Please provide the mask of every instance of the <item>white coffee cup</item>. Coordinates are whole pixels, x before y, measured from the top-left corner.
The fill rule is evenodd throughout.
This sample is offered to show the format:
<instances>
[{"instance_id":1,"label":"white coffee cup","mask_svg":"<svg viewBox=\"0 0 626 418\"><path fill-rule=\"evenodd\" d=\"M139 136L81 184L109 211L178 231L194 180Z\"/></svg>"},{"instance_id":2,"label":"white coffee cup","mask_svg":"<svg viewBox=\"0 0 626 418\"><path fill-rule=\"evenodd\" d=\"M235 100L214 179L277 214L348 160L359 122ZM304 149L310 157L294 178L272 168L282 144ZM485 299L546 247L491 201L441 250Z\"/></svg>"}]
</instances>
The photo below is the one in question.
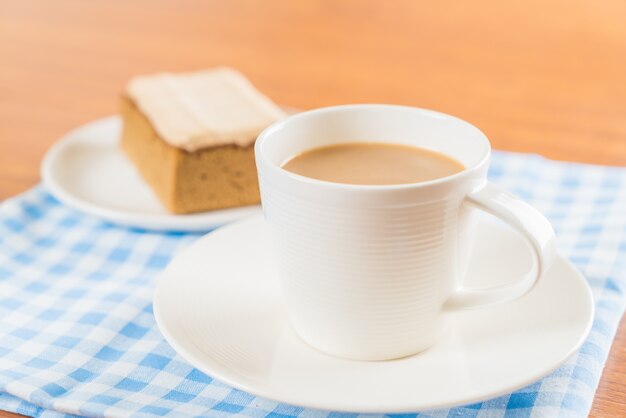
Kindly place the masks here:
<instances>
[{"instance_id":1,"label":"white coffee cup","mask_svg":"<svg viewBox=\"0 0 626 418\"><path fill-rule=\"evenodd\" d=\"M532 207L486 180L491 145L484 134L474 126L455 117L424 109L390 105L346 105L303 112L273 124L258 137L255 148L263 210L273 237L281 284L294 329L303 340L321 351L341 357L360 360L385 360L415 354L433 345L443 333L450 312L514 300L528 292L552 263L556 253L554 233L547 219ZM332 183L296 175L280 167L288 158L313 148L339 143L368 141L411 145L437 151L456 159L466 167L462 172L435 180L411 184L366 186ZM493 214L521 233L529 243L534 255L531 272L512 283L489 289L471 289L462 286L475 232L477 209Z\"/></svg>"}]
</instances>

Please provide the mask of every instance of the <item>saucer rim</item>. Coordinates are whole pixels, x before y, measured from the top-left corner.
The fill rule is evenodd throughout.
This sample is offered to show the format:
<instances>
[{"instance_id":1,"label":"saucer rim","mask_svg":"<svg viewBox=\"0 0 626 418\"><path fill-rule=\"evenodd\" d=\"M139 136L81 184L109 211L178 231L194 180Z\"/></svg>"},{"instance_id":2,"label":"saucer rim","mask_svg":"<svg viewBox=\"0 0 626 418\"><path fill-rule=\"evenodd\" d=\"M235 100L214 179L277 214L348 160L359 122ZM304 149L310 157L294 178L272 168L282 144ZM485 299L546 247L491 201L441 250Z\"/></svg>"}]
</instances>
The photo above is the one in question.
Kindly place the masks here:
<instances>
[{"instance_id":1,"label":"saucer rim","mask_svg":"<svg viewBox=\"0 0 626 418\"><path fill-rule=\"evenodd\" d=\"M170 272L174 259L157 279L153 296L153 311L157 326L165 339L180 356L193 367L198 369L209 376L236 389L276 402L302 407L328 411L388 414L393 413L406 413L440 409L445 409L478 403L505 395L525 387L550 374L564 364L582 345L588 336L593 324L593 320L595 316L595 307L592 292L585 278L572 262L559 253L554 263L561 263L568 269L572 276L571 280L578 281L584 291L589 310L586 324L578 339L560 359L551 366L529 376L520 382L492 391L487 394L467 397L453 402L425 403L418 405L400 405L396 407L370 405L366 407L357 407L346 404L328 403L322 401L315 403L294 399L282 398L270 390L265 390L262 385L254 385L251 379L241 375L239 380L232 379L233 374L228 374L221 370L225 367L216 362L206 363L180 344L170 332L162 315L159 288ZM211 239L213 234L209 234L193 244L182 252L179 256L190 250L192 246L200 245L201 241ZM247 218L244 222L253 222L261 216ZM225 233L230 227L226 227L215 232ZM234 226L242 221L229 225ZM339 359L348 362L353 360Z\"/></svg>"}]
</instances>

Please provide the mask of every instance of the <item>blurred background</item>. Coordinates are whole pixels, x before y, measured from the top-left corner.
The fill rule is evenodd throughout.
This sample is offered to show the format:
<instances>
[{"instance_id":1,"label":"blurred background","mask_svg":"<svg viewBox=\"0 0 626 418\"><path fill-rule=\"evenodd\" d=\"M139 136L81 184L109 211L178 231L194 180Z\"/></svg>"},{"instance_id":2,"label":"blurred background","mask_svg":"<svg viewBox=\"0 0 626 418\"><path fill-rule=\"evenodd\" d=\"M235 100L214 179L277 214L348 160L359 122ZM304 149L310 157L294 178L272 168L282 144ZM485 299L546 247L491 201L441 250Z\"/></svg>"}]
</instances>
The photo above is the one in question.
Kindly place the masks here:
<instances>
[{"instance_id":1,"label":"blurred background","mask_svg":"<svg viewBox=\"0 0 626 418\"><path fill-rule=\"evenodd\" d=\"M262 91L280 104L304 109L343 103L372 102L397 103L436 109L462 117L484 130L496 148L541 153L552 158L621 165L626 161L626 2L561 0L513 2L482 0L472 2L374 1L260 1L121 0L0 1L0 197L8 197L38 182L38 164L47 147L66 131L85 122L116 112L119 95L127 80L133 75L162 71L185 71L226 64L241 70ZM600 145L592 152L582 150L592 140Z\"/></svg>"}]
</instances>

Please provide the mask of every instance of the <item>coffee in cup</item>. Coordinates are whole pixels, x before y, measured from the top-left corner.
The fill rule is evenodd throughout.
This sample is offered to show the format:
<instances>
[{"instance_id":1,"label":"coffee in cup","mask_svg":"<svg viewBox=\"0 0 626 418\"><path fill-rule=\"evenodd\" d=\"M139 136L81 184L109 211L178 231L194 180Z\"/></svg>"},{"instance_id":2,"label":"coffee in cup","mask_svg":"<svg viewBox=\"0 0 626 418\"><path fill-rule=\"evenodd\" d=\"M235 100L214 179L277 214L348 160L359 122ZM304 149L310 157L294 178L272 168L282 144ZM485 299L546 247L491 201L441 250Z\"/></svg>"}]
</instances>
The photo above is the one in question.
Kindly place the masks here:
<instances>
[{"instance_id":1,"label":"coffee in cup","mask_svg":"<svg viewBox=\"0 0 626 418\"><path fill-rule=\"evenodd\" d=\"M292 157L282 164L282 168L293 173L319 180L339 183L367 185L387 185L413 183L433 180L455 174L462 171L465 167L458 161L441 153L422 148L412 146L375 142L356 142L324 146L308 150Z\"/></svg>"}]
</instances>

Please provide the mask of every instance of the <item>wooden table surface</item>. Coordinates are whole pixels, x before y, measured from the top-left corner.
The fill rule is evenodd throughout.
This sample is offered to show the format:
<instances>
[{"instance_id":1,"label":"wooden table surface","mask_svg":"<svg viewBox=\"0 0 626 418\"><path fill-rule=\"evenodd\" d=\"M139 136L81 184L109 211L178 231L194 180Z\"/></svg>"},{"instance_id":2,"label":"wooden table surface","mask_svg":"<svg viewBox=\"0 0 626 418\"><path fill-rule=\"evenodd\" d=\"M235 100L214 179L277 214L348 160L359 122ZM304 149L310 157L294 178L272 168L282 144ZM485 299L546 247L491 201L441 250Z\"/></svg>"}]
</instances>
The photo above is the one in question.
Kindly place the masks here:
<instances>
[{"instance_id":1,"label":"wooden table surface","mask_svg":"<svg viewBox=\"0 0 626 418\"><path fill-rule=\"evenodd\" d=\"M554 159L626 166L626 4L623 0L587 1L557 0L449 2L387 1L285 1L75 0L1 0L0 5L0 199L12 196L39 182L39 164L47 148L65 132L85 122L115 113L120 91L131 75L163 71L185 71L221 65L237 67L277 103L304 109L337 104L364 102L398 103L436 109L466 119L481 128L491 140L495 148L541 154ZM625 416L626 405L626 327L621 326L593 405L593 417ZM0 418L15 415L0 412Z\"/></svg>"}]
</instances>

